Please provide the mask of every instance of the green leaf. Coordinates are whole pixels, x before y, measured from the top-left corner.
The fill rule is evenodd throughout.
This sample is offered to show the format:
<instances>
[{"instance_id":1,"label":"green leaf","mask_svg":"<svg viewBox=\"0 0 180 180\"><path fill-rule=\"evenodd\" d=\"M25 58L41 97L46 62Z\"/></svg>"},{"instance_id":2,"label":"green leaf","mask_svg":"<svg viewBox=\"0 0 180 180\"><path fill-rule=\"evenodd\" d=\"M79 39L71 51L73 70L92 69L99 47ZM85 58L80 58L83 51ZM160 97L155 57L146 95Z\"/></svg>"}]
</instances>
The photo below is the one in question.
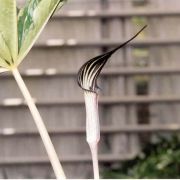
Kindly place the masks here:
<instances>
[{"instance_id":1,"label":"green leaf","mask_svg":"<svg viewBox=\"0 0 180 180\"><path fill-rule=\"evenodd\" d=\"M37 6L40 2L42 0L31 0L33 1L29 1L27 5L21 10L20 11L18 17L18 40L19 48L18 46L19 50L22 44L22 42L28 33L31 28L32 25L33 27L33 19L32 14Z\"/></svg>"},{"instance_id":2,"label":"green leaf","mask_svg":"<svg viewBox=\"0 0 180 180\"><path fill-rule=\"evenodd\" d=\"M10 63L8 64L13 64L13 62L17 59L18 49L18 43L17 24L17 19L16 4L16 0L0 0L0 6L1 10L0 17L0 51L3 58L1 58L1 64L3 60L4 59Z\"/></svg>"},{"instance_id":3,"label":"green leaf","mask_svg":"<svg viewBox=\"0 0 180 180\"><path fill-rule=\"evenodd\" d=\"M4 68L9 69L9 62L1 57L0 58L0 68Z\"/></svg>"},{"instance_id":4,"label":"green leaf","mask_svg":"<svg viewBox=\"0 0 180 180\"><path fill-rule=\"evenodd\" d=\"M61 6L64 4L65 0L29 0L25 7L24 8L20 10L18 17L18 34L19 38L18 39L19 45L19 49L18 64L22 61L29 51L38 37L41 32L51 16L52 16L57 7Z\"/></svg>"},{"instance_id":5,"label":"green leaf","mask_svg":"<svg viewBox=\"0 0 180 180\"><path fill-rule=\"evenodd\" d=\"M0 35L0 58L1 56L3 60L4 59L8 61L9 62L11 62L12 59L10 50L6 41L5 42L5 38L3 36L1 32Z\"/></svg>"}]
</instances>

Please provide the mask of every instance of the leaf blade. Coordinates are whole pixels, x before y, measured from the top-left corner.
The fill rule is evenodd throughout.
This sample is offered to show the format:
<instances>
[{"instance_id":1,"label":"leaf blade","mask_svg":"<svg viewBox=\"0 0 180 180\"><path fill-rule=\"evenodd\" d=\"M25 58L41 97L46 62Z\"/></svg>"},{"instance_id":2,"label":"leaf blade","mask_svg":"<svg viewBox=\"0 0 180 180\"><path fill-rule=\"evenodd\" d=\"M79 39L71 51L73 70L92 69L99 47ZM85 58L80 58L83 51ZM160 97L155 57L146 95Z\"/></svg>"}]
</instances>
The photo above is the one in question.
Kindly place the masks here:
<instances>
[{"instance_id":1,"label":"leaf blade","mask_svg":"<svg viewBox=\"0 0 180 180\"><path fill-rule=\"evenodd\" d=\"M5 38L4 40L2 33L0 33L0 56L4 59L5 59L10 62L12 57L11 58L11 54L9 48L7 44L7 42L5 42Z\"/></svg>"},{"instance_id":2,"label":"leaf blade","mask_svg":"<svg viewBox=\"0 0 180 180\"><path fill-rule=\"evenodd\" d=\"M0 17L0 25L1 41L2 43L0 47L0 51L1 50L5 52L4 56L5 55L9 63L13 64L13 59L14 61L17 59L18 49L17 51L18 45L18 40L17 42L18 37L17 28L17 13L16 4L16 0L0 0L0 6L1 10ZM9 62L9 57L8 50L11 55L11 62ZM8 45L8 49L5 48L5 43L7 47ZM1 40L4 39L4 42Z\"/></svg>"},{"instance_id":3,"label":"leaf blade","mask_svg":"<svg viewBox=\"0 0 180 180\"><path fill-rule=\"evenodd\" d=\"M6 60L1 57L0 58L0 68L2 68L9 69L9 65L7 60Z\"/></svg>"},{"instance_id":4,"label":"leaf blade","mask_svg":"<svg viewBox=\"0 0 180 180\"><path fill-rule=\"evenodd\" d=\"M20 63L27 54L31 48L41 32L47 23L49 19L53 14L56 9L60 4L61 6L64 4L65 0L30 0L29 2L24 9L21 10L18 17L18 25L19 39L19 45L20 43L19 50L18 63ZM21 29L19 29L19 28L23 28ZM24 18L27 17L29 18Z\"/></svg>"}]
</instances>

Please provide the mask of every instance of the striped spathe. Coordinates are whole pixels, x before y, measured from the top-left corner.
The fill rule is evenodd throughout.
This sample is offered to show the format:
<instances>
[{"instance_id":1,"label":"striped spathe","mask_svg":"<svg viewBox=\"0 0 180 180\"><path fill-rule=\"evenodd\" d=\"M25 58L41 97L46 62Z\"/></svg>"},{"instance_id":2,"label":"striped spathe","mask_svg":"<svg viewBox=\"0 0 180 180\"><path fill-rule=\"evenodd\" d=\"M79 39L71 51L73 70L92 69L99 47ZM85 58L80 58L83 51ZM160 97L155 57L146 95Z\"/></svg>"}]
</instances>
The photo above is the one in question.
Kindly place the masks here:
<instances>
[{"instance_id":1,"label":"striped spathe","mask_svg":"<svg viewBox=\"0 0 180 180\"><path fill-rule=\"evenodd\" d=\"M97 87L98 88L97 84L97 80L98 76L100 73L102 69L108 60L112 55L114 53L119 49L126 45L127 44L139 35L147 26L145 26L131 38L122 44L108 52L104 53L93 58L88 61L84 64L83 64L78 73L77 81L79 86L86 91L96 92Z\"/></svg>"}]
</instances>

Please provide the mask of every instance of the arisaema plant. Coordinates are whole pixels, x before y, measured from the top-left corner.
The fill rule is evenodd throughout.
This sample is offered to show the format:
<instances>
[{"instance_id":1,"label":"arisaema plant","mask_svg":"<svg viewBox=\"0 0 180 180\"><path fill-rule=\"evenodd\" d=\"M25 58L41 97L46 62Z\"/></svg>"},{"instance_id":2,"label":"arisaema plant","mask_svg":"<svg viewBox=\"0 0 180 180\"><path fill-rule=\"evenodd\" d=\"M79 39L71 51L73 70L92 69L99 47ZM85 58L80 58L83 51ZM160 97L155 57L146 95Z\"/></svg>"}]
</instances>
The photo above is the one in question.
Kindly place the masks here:
<instances>
[{"instance_id":1,"label":"arisaema plant","mask_svg":"<svg viewBox=\"0 0 180 180\"><path fill-rule=\"evenodd\" d=\"M0 54L0 72L5 71L11 71L25 99L30 110L43 142L47 151L47 153L57 178L65 179L65 176L58 158L43 121L33 100L18 70L18 67L25 57L30 50L42 30L48 21L55 11L55 10L59 8L64 4L65 0L28 0L23 8L18 11L16 5L16 0L0 0Z\"/></svg>"},{"instance_id":2,"label":"arisaema plant","mask_svg":"<svg viewBox=\"0 0 180 180\"><path fill-rule=\"evenodd\" d=\"M86 62L80 69L78 73L78 77L77 79L79 86L83 89L84 93L86 112L86 139L90 147L92 157L93 165L94 177L95 179L99 179L99 175L98 156L98 143L100 139L100 127L99 123L98 104L98 95L97 90L98 88L97 83L97 79L102 69L108 60L112 55L114 53L119 49L126 45L127 44L135 38L141 32L147 27L145 25L140 31L131 38L119 46L115 48L110 51L95 57Z\"/></svg>"}]
</instances>

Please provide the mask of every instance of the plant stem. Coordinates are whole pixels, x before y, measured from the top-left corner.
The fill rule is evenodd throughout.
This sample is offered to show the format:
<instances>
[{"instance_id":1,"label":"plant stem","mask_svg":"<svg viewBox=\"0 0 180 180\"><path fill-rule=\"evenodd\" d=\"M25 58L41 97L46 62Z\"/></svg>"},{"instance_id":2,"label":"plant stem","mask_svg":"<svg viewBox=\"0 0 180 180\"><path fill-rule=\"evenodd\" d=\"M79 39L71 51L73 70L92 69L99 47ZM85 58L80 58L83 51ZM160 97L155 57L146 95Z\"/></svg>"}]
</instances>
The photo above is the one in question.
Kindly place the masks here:
<instances>
[{"instance_id":1,"label":"plant stem","mask_svg":"<svg viewBox=\"0 0 180 180\"><path fill-rule=\"evenodd\" d=\"M24 97L32 115L34 119L34 121L36 125L41 137L47 152L49 158L53 168L55 175L57 179L66 179L64 172L60 163L57 155L46 128L44 123L38 110L27 88L17 68L16 68L12 70L13 75Z\"/></svg>"},{"instance_id":2,"label":"plant stem","mask_svg":"<svg viewBox=\"0 0 180 180\"><path fill-rule=\"evenodd\" d=\"M85 91L84 96L85 100L86 112L86 139L90 147L91 151L92 159L93 163L94 179L99 179L99 174L98 157L98 143L100 139L100 129L99 120L98 105L97 94L93 92Z\"/></svg>"},{"instance_id":3,"label":"plant stem","mask_svg":"<svg viewBox=\"0 0 180 180\"><path fill-rule=\"evenodd\" d=\"M99 179L99 172L98 157L98 143L89 143L90 148L92 156L93 166L94 175L94 179Z\"/></svg>"}]
</instances>

